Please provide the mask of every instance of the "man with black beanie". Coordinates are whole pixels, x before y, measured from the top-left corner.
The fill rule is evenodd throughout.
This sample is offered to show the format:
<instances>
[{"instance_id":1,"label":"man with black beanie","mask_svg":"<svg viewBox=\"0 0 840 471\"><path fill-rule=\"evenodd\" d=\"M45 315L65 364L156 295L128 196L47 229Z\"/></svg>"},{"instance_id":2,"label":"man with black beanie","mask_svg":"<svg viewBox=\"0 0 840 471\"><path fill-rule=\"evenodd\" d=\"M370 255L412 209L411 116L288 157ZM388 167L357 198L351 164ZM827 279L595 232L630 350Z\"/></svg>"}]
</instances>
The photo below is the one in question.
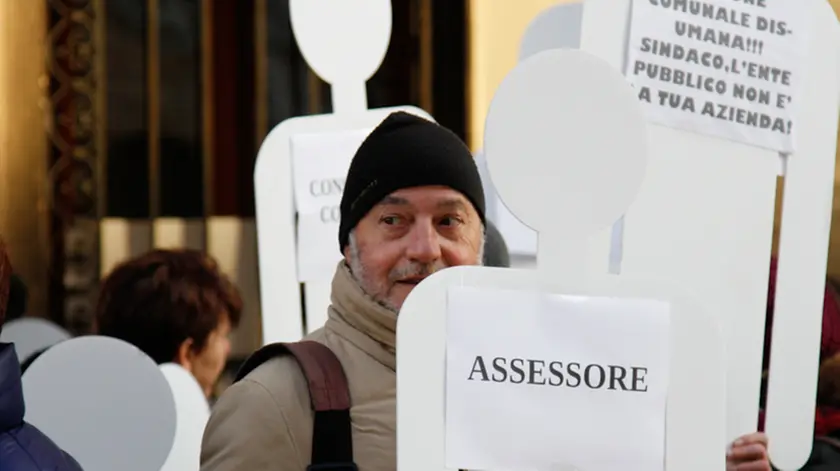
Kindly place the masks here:
<instances>
[{"instance_id":1,"label":"man with black beanie","mask_svg":"<svg viewBox=\"0 0 840 471\"><path fill-rule=\"evenodd\" d=\"M390 115L360 146L349 168L340 207L339 246L350 268L350 273L367 293L378 302L397 312L411 288L426 276L447 266L481 264L484 247L484 194L479 174L470 150L454 133L436 124L403 112Z\"/></svg>"},{"instance_id":2,"label":"man with black beanie","mask_svg":"<svg viewBox=\"0 0 840 471\"><path fill-rule=\"evenodd\" d=\"M405 113L393 113L375 128L357 150L348 172L341 204L341 217L338 241L344 259L338 264L332 283L331 304L325 326L305 338L327 346L340 362L347 379L352 416L352 462L365 471L391 471L396 469L396 357L396 329L398 310L414 286L433 272L456 265L481 265L484 251L485 201L479 174L469 149L455 134L433 122ZM342 447L334 445L313 447L314 416L308 382L294 357L271 357L226 390L217 403L205 430L201 456L201 471L251 471L304 470L316 460L316 455L331 454Z\"/></svg>"}]
</instances>

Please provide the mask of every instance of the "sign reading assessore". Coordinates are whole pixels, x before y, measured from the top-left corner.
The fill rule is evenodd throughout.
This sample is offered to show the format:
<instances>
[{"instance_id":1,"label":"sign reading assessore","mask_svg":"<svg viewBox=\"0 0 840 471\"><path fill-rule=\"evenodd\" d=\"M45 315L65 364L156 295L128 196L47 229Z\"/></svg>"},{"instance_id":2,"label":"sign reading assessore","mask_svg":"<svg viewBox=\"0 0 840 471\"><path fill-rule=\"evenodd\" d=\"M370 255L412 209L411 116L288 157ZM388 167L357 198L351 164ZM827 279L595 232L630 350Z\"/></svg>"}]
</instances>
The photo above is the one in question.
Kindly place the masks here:
<instances>
[{"instance_id":1,"label":"sign reading assessore","mask_svg":"<svg viewBox=\"0 0 840 471\"><path fill-rule=\"evenodd\" d=\"M626 75L634 86L650 120L654 123L715 136L783 152L793 152L795 127L793 109L796 103L797 87L807 43L809 11L804 2L792 0L634 0Z\"/></svg>"},{"instance_id":2,"label":"sign reading assessore","mask_svg":"<svg viewBox=\"0 0 840 471\"><path fill-rule=\"evenodd\" d=\"M562 469L569 466L582 471L662 471L664 466L666 402L669 377L669 304L653 300L569 296L531 292L458 287L449 289L446 358L446 466L450 469Z\"/></svg>"}]
</instances>

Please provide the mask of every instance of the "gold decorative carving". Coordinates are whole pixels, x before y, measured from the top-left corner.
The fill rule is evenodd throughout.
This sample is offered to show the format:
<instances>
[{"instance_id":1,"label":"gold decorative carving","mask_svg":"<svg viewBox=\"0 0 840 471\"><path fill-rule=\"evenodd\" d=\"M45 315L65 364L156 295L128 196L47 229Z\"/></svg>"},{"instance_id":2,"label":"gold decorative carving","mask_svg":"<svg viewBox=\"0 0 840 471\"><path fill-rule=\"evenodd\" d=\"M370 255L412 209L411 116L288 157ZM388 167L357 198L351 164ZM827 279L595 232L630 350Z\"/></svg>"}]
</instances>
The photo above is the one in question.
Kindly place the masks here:
<instances>
[{"instance_id":1,"label":"gold decorative carving","mask_svg":"<svg viewBox=\"0 0 840 471\"><path fill-rule=\"evenodd\" d=\"M49 25L47 37L47 66L49 74L49 100L53 113L48 135L51 153L49 170L52 214L51 310L54 316L72 330L81 333L91 331L98 283L99 226L100 208L99 201L100 175L105 157L102 148L105 130L100 115L105 92L100 80L103 74L104 54L103 40L104 4L101 0L47 0Z\"/></svg>"}]
</instances>

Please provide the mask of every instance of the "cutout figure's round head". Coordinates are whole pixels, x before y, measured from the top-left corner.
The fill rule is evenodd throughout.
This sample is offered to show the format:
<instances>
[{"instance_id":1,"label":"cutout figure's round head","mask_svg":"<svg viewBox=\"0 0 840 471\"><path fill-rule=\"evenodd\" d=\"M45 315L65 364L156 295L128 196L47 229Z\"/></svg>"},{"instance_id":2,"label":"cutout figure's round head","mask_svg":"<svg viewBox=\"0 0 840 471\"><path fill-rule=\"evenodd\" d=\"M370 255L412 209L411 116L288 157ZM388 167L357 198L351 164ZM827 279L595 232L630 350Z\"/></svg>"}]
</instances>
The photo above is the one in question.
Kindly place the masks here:
<instances>
[{"instance_id":1,"label":"cutout figure's round head","mask_svg":"<svg viewBox=\"0 0 840 471\"><path fill-rule=\"evenodd\" d=\"M14 343L20 361L25 361L37 352L71 338L70 332L53 322L44 318L34 317L24 317L10 321L7 319L0 334L0 342Z\"/></svg>"},{"instance_id":2,"label":"cutout figure's round head","mask_svg":"<svg viewBox=\"0 0 840 471\"><path fill-rule=\"evenodd\" d=\"M164 375L153 361L135 347L121 340L96 336L84 336L62 342L49 348L28 368L22 378L27 421L37 427L77 460L84 470L159 471L169 455L176 432L176 409L172 391Z\"/></svg>"},{"instance_id":3,"label":"cutout figure's round head","mask_svg":"<svg viewBox=\"0 0 840 471\"><path fill-rule=\"evenodd\" d=\"M580 39L582 23L583 3L570 3L568 4L557 4L541 12L528 26L520 44L519 62L523 61L533 55L546 50L562 48L578 48L580 44Z\"/></svg>"},{"instance_id":4,"label":"cutout figure's round head","mask_svg":"<svg viewBox=\"0 0 840 471\"><path fill-rule=\"evenodd\" d=\"M392 13L390 0L289 0L290 14L293 32L300 50L309 65L319 77L331 84L342 82L363 82L370 78L379 68L389 45L392 25Z\"/></svg>"},{"instance_id":5,"label":"cutout figure's round head","mask_svg":"<svg viewBox=\"0 0 840 471\"><path fill-rule=\"evenodd\" d=\"M482 229L485 219L485 202L481 179L472 155L466 145L451 131L433 122L405 112L394 112L383 121L368 136L358 149L350 165L342 194L339 245L355 279L365 292L383 305L397 312L408 294L422 279L439 270L451 266L481 264L484 239Z\"/></svg>"},{"instance_id":6,"label":"cutout figure's round head","mask_svg":"<svg viewBox=\"0 0 840 471\"><path fill-rule=\"evenodd\" d=\"M504 203L521 221L547 237L558 236L585 237L612 224L627 210L641 185L645 174L647 130L645 120L634 92L620 73L601 60L583 51L556 49L534 55L517 65L499 87L491 104L486 123L484 151L492 181Z\"/></svg>"}]
</instances>

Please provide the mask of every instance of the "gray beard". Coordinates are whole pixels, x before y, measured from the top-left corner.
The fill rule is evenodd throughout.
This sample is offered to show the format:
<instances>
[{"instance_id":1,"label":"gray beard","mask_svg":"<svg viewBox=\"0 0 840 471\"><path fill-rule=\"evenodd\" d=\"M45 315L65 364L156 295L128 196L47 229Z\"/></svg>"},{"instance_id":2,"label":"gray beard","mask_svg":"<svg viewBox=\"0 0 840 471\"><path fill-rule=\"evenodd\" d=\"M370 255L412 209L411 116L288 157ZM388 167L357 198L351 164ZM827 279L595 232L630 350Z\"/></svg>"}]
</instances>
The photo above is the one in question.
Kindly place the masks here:
<instances>
[{"instance_id":1,"label":"gray beard","mask_svg":"<svg viewBox=\"0 0 840 471\"><path fill-rule=\"evenodd\" d=\"M369 277L367 270L361 262L361 253L355 236L355 232L351 231L349 238L349 259L347 262L352 276L363 291L373 300L383 307L397 314L399 313L399 308L390 303L385 299L379 299L374 295L373 282ZM483 266L484 253L486 240L486 237L482 236L479 251L475 265L479 266Z\"/></svg>"}]
</instances>

